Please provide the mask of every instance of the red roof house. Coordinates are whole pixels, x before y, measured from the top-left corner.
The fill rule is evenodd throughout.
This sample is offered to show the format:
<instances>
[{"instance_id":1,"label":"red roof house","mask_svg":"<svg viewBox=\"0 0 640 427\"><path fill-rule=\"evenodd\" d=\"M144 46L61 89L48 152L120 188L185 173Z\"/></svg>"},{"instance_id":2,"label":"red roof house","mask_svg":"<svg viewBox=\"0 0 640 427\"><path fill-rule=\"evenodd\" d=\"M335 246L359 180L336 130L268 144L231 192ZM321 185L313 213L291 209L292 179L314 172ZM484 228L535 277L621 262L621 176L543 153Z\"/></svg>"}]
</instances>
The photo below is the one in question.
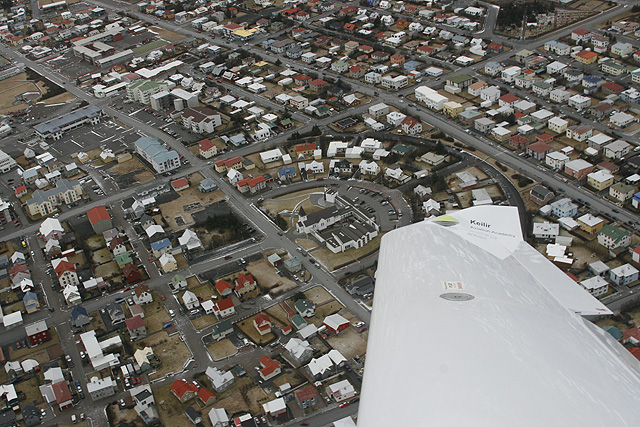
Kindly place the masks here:
<instances>
[{"instance_id":1,"label":"red roof house","mask_svg":"<svg viewBox=\"0 0 640 427\"><path fill-rule=\"evenodd\" d=\"M73 407L72 399L71 394L66 381L62 380L52 385L53 392L56 398L56 401L61 411Z\"/></svg>"},{"instance_id":2,"label":"red roof house","mask_svg":"<svg viewBox=\"0 0 640 427\"><path fill-rule=\"evenodd\" d=\"M272 359L267 356L262 356L259 361L260 365L262 368L258 371L262 379L266 381L280 374L281 370L281 363Z\"/></svg>"},{"instance_id":3,"label":"red roof house","mask_svg":"<svg viewBox=\"0 0 640 427\"><path fill-rule=\"evenodd\" d=\"M180 178L175 180L171 181L171 184L175 191L181 191L185 189L189 188L189 183L186 178Z\"/></svg>"},{"instance_id":4,"label":"red roof house","mask_svg":"<svg viewBox=\"0 0 640 427\"><path fill-rule=\"evenodd\" d=\"M260 334L260 335L264 335L271 332L272 324L270 317L267 314L259 313L254 318L253 324Z\"/></svg>"},{"instance_id":5,"label":"red roof house","mask_svg":"<svg viewBox=\"0 0 640 427\"><path fill-rule=\"evenodd\" d=\"M200 388L197 393L197 395L201 402L206 406L210 404L212 404L215 399L215 395L209 390L205 388Z\"/></svg>"},{"instance_id":6,"label":"red roof house","mask_svg":"<svg viewBox=\"0 0 640 427\"><path fill-rule=\"evenodd\" d=\"M221 296L225 296L230 295L233 290L233 288L227 281L221 280L215 284L215 287L218 292Z\"/></svg>"},{"instance_id":7,"label":"red roof house","mask_svg":"<svg viewBox=\"0 0 640 427\"><path fill-rule=\"evenodd\" d=\"M171 387L171 391L178 400L183 403L194 397L198 391L198 387L193 384L182 379L182 380L175 380Z\"/></svg>"},{"instance_id":8,"label":"red roof house","mask_svg":"<svg viewBox=\"0 0 640 427\"><path fill-rule=\"evenodd\" d=\"M98 234L102 233L107 230L113 228L112 222L112 218L107 210L104 206L97 206L87 211L87 215L95 233Z\"/></svg>"}]
</instances>

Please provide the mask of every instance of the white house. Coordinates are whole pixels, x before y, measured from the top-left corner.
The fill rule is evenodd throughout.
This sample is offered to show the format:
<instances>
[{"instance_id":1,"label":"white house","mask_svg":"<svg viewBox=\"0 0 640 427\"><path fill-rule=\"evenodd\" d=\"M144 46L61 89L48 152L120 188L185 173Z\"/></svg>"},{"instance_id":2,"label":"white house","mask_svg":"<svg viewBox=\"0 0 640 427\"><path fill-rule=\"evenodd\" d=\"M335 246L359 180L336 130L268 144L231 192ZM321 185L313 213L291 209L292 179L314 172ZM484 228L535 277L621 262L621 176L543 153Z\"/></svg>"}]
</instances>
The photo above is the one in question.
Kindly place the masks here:
<instances>
[{"instance_id":1,"label":"white house","mask_svg":"<svg viewBox=\"0 0 640 427\"><path fill-rule=\"evenodd\" d=\"M200 306L200 303L197 296L192 292L187 290L182 297L183 302L186 308L189 310L197 308Z\"/></svg>"},{"instance_id":2,"label":"white house","mask_svg":"<svg viewBox=\"0 0 640 427\"><path fill-rule=\"evenodd\" d=\"M597 275L590 278L577 283L595 297L603 295L607 293L609 284L603 277Z\"/></svg>"},{"instance_id":3,"label":"white house","mask_svg":"<svg viewBox=\"0 0 640 427\"><path fill-rule=\"evenodd\" d=\"M609 270L609 276L611 280L618 285L626 285L635 281L638 280L639 272L637 269L630 264L627 263L616 268Z\"/></svg>"},{"instance_id":4,"label":"white house","mask_svg":"<svg viewBox=\"0 0 640 427\"><path fill-rule=\"evenodd\" d=\"M569 159L569 157L563 153L555 151L546 154L545 163L555 170L563 170L565 164Z\"/></svg>"},{"instance_id":5,"label":"white house","mask_svg":"<svg viewBox=\"0 0 640 427\"><path fill-rule=\"evenodd\" d=\"M610 123L614 126L622 128L638 120L633 116L623 112L617 112L610 116Z\"/></svg>"}]
</instances>

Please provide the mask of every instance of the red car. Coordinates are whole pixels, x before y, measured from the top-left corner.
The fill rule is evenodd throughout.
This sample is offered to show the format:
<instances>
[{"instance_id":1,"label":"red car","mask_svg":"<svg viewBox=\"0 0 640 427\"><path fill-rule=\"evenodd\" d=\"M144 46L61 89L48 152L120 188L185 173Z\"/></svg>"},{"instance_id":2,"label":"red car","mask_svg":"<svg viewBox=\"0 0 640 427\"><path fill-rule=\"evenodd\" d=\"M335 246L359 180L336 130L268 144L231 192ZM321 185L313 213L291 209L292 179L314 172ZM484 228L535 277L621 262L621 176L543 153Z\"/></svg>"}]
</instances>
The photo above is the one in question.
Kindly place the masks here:
<instances>
[{"instance_id":1,"label":"red car","mask_svg":"<svg viewBox=\"0 0 640 427\"><path fill-rule=\"evenodd\" d=\"M340 408L345 407L351 404L352 402L350 401L346 401L348 402L345 402L339 405Z\"/></svg>"},{"instance_id":2,"label":"red car","mask_svg":"<svg viewBox=\"0 0 640 427\"><path fill-rule=\"evenodd\" d=\"M153 261L151 257L148 258L149 262L153 263Z\"/></svg>"},{"instance_id":3,"label":"red car","mask_svg":"<svg viewBox=\"0 0 640 427\"><path fill-rule=\"evenodd\" d=\"M128 291L132 289L130 288L132 287L128 286L124 288L123 291Z\"/></svg>"},{"instance_id":4,"label":"red car","mask_svg":"<svg viewBox=\"0 0 640 427\"><path fill-rule=\"evenodd\" d=\"M161 300L163 301L167 300L166 299L164 295L161 295Z\"/></svg>"}]
</instances>

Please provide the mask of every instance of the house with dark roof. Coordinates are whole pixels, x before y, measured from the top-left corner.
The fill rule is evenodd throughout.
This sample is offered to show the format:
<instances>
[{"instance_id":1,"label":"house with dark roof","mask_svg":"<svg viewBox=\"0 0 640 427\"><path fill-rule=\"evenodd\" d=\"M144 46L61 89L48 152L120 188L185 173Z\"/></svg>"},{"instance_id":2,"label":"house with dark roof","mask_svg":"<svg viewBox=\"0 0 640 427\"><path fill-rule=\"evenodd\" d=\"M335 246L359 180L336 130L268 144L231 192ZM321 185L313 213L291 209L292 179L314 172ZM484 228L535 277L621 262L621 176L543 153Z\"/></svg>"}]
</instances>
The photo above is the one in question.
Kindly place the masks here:
<instances>
[{"instance_id":1,"label":"house with dark roof","mask_svg":"<svg viewBox=\"0 0 640 427\"><path fill-rule=\"evenodd\" d=\"M90 318L86 309L83 306L75 305L71 311L71 324L76 328L81 328L87 325L91 322L91 318Z\"/></svg>"},{"instance_id":2,"label":"house with dark roof","mask_svg":"<svg viewBox=\"0 0 640 427\"><path fill-rule=\"evenodd\" d=\"M106 307L106 310L112 323L113 324L122 323L125 319L125 314L120 304L113 302Z\"/></svg>"}]
</instances>

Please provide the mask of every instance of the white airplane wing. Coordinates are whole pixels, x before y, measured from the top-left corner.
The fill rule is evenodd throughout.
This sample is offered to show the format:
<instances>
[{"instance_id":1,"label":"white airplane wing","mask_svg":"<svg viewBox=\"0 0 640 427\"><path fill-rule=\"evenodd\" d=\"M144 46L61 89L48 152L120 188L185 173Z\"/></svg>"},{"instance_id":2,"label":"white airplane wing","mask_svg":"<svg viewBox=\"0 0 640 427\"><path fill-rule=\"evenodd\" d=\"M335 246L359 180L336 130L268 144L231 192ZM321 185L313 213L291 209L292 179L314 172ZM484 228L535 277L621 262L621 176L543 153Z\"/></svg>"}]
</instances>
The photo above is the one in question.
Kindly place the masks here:
<instances>
[{"instance_id":1,"label":"white airplane wing","mask_svg":"<svg viewBox=\"0 0 640 427\"><path fill-rule=\"evenodd\" d=\"M392 231L383 237L377 272L376 290L358 419L358 427L398 426L636 426L640 417L640 363L607 333L576 314L611 313L608 309L522 240L517 209L484 205Z\"/></svg>"}]
</instances>

